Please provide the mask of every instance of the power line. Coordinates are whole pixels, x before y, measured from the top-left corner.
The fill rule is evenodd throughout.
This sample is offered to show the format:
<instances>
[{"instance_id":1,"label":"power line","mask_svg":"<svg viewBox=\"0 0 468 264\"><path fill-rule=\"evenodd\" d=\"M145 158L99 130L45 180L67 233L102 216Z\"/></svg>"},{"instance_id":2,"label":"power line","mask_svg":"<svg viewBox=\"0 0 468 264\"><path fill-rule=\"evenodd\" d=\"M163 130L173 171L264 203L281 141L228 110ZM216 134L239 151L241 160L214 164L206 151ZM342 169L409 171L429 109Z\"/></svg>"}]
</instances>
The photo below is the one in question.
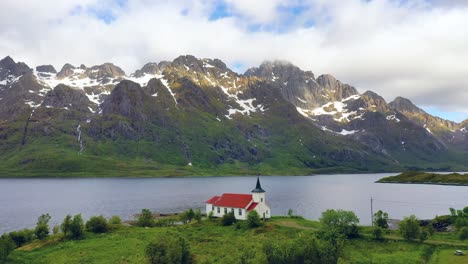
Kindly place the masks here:
<instances>
[{"instance_id":1,"label":"power line","mask_svg":"<svg viewBox=\"0 0 468 264\"><path fill-rule=\"evenodd\" d=\"M440 204L422 203L412 202L394 201L388 200L372 199L375 201L390 203L406 204L409 205L417 205L434 206L440 206L453 207L453 204Z\"/></svg>"}]
</instances>

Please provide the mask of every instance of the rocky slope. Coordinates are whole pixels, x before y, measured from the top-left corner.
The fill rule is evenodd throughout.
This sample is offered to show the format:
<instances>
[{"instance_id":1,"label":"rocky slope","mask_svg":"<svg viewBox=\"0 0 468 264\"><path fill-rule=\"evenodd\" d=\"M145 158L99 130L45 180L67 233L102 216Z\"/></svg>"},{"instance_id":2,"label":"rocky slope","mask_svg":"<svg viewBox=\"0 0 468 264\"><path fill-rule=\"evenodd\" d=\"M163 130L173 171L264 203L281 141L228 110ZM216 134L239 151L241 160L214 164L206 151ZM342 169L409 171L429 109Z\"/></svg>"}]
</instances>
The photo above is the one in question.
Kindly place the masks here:
<instances>
[{"instance_id":1,"label":"rocky slope","mask_svg":"<svg viewBox=\"0 0 468 264\"><path fill-rule=\"evenodd\" d=\"M311 71L304 71L287 62L267 62L242 74L234 73L222 61L215 59L199 59L189 55L177 57L173 62L148 63L129 76L120 68L110 63L90 67L65 64L58 73L52 65L39 66L33 69L8 57L0 61L0 175L152 175L279 174L305 174L330 171L382 171L411 169L466 169L467 138L466 123L458 124L431 116L401 97L388 105L381 96L369 91L361 94L353 87L337 80L331 75L314 76Z\"/></svg>"}]
</instances>

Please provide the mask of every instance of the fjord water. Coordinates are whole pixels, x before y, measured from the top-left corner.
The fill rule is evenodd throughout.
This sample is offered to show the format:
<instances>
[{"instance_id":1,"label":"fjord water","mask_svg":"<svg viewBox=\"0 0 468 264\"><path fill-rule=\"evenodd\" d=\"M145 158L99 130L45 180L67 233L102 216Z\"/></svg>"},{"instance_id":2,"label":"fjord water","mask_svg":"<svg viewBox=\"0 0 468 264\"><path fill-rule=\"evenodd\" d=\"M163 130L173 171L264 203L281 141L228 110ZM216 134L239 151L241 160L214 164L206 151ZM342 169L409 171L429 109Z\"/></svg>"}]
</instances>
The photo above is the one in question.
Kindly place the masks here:
<instances>
[{"instance_id":1,"label":"fjord water","mask_svg":"<svg viewBox=\"0 0 468 264\"><path fill-rule=\"evenodd\" d=\"M255 187L256 177L210 177L206 178L118 178L52 179L0 179L0 233L34 226L38 216L48 212L52 217L51 224L55 225L62 221L66 214L75 214L82 213L85 220L93 215L103 215L107 217L118 215L125 219L131 219L144 208L163 213L180 212L189 208L204 208L204 202L212 196L227 193L249 193ZM309 219L318 219L322 211L330 208L352 210L357 214L363 224L370 224L370 198L374 199L374 212L380 209L389 213L390 218L400 219L413 214L423 219L432 218L436 215L449 214L449 207L460 208L468 205L468 186L452 186L409 184L389 184L373 183L379 179L393 174L342 174L336 175L302 176L278 176L260 177L262 186L267 191L266 196L273 215L286 215L289 208L293 209L294 213Z\"/></svg>"}]
</instances>

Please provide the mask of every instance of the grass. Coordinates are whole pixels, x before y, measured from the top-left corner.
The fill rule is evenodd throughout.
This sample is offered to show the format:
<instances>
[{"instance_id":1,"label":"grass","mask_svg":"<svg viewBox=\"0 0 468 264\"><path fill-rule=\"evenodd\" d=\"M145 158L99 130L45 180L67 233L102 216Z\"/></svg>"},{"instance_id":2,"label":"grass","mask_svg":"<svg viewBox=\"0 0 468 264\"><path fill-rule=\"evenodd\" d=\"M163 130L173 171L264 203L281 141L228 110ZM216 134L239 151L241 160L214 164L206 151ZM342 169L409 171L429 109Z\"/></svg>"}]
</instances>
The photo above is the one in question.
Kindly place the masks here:
<instances>
[{"instance_id":1,"label":"grass","mask_svg":"<svg viewBox=\"0 0 468 264\"><path fill-rule=\"evenodd\" d=\"M311 221L298 217L293 218L285 217L274 217L263 227L252 229L247 229L244 223L239 230L235 226L223 227L216 221L210 221L206 220L199 224L195 223L179 226L147 228L125 226L106 234L98 234L86 233L85 239L74 241L61 241L59 236L52 237L45 241L35 241L16 250L10 255L9 263L146 263L144 248L151 241L166 233L177 234L183 237L188 241L196 263L238 263L242 254L247 250L256 252L256 259L261 263L265 258L263 251L263 244L267 241L291 241L300 236L314 235L320 227L320 222ZM399 239L389 239L381 242L372 240L370 235L366 230L361 238L348 240L345 245L344 253L339 263L421 263L425 261L429 263L466 263L467 257L457 257L452 254L457 249L468 250L468 242L458 246L450 245L451 240L445 242L443 236L433 237L431 243L406 242Z\"/></svg>"},{"instance_id":2,"label":"grass","mask_svg":"<svg viewBox=\"0 0 468 264\"><path fill-rule=\"evenodd\" d=\"M452 185L468 185L468 174L451 173L449 174L441 174L421 172L407 172L394 176L386 177L378 180L377 182L382 183L406 183L429 184Z\"/></svg>"}]
</instances>

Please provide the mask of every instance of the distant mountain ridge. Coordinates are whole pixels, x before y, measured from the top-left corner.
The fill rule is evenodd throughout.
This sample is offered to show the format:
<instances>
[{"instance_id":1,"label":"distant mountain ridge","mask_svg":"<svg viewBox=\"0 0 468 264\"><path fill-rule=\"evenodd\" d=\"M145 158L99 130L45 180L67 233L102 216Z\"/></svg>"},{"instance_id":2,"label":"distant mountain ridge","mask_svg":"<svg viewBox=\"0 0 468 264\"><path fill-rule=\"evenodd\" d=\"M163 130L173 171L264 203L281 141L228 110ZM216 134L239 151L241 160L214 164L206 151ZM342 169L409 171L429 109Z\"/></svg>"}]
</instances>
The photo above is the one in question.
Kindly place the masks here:
<instances>
[{"instance_id":1,"label":"distant mountain ridge","mask_svg":"<svg viewBox=\"0 0 468 264\"><path fill-rule=\"evenodd\" d=\"M467 121L457 123L432 116L420 109L407 99L399 97L389 104L379 95L370 91L360 94L355 87L341 82L331 75L316 76L311 71L304 71L288 62L280 61L266 62L241 74L233 72L219 59L199 59L190 55L176 57L172 62L148 63L128 76L120 67L110 63L89 67L66 64L58 72L52 65L43 65L32 68L9 57L0 60L0 147L1 153L0 174L25 175L63 174L80 175L138 175L273 174L281 173L298 174L332 171L390 171L409 169L440 170L463 169L467 167L468 140Z\"/></svg>"}]
</instances>

